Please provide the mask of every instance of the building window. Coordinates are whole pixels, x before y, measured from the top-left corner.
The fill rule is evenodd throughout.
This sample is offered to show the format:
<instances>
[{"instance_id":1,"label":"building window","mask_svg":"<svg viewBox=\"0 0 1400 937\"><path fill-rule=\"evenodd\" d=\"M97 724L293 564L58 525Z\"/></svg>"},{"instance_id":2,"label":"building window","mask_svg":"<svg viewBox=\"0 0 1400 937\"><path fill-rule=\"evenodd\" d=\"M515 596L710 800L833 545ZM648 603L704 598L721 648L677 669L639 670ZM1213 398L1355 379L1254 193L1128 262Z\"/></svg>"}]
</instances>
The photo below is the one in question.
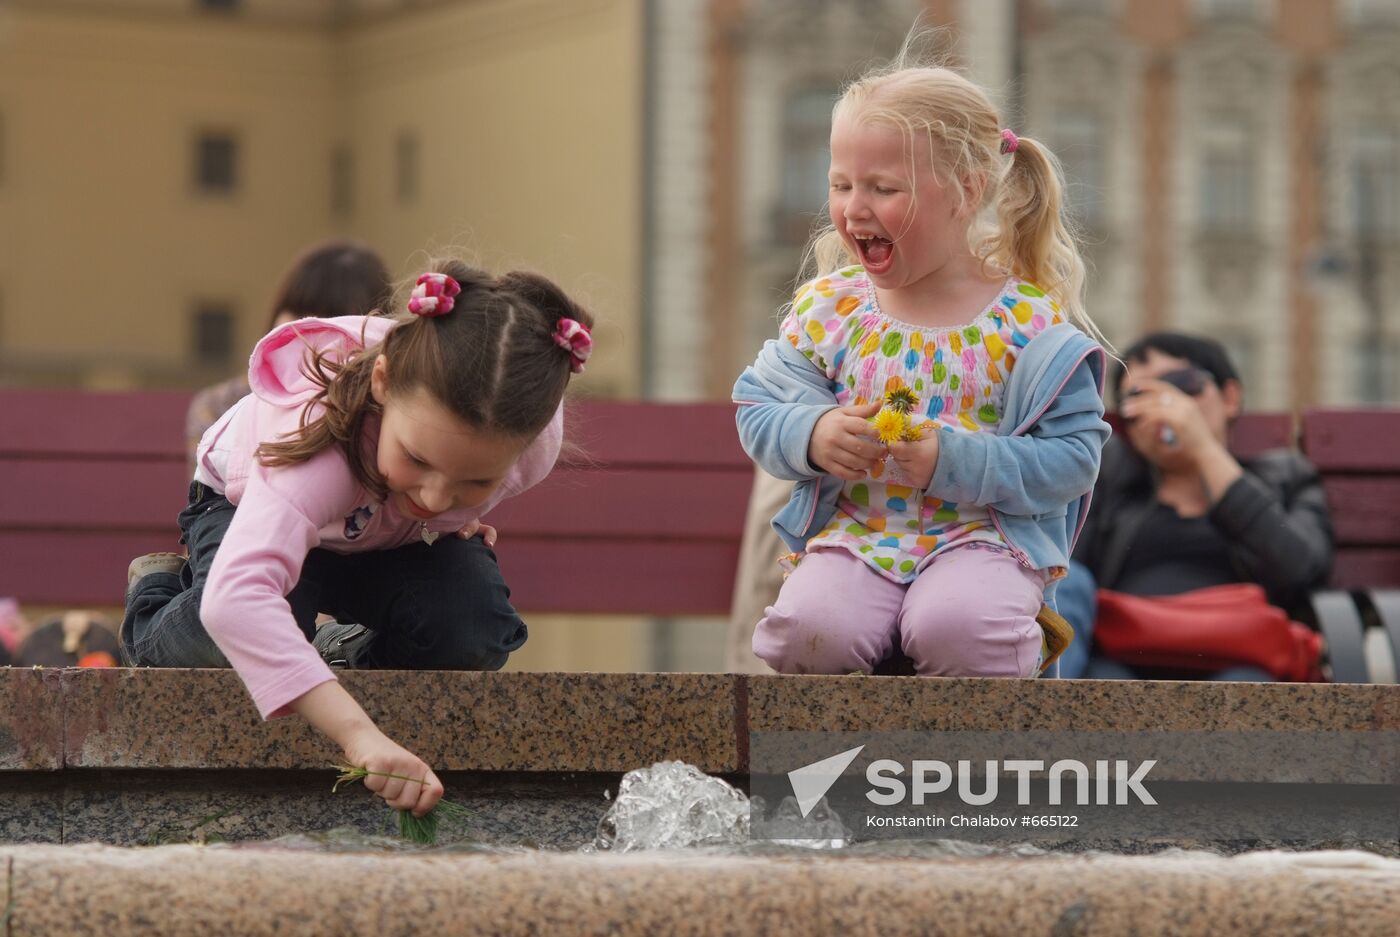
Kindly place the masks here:
<instances>
[{"instance_id":1,"label":"building window","mask_svg":"<svg viewBox=\"0 0 1400 937\"><path fill-rule=\"evenodd\" d=\"M1200 199L1200 213L1202 228L1214 232L1237 233L1252 229L1254 220L1254 163L1251 141L1252 129L1247 119L1238 115L1217 115L1207 119L1203 127Z\"/></svg>"},{"instance_id":2,"label":"building window","mask_svg":"<svg viewBox=\"0 0 1400 937\"><path fill-rule=\"evenodd\" d=\"M1347 21L1354 26L1394 25L1400 22L1400 6L1393 0L1347 0L1345 7Z\"/></svg>"},{"instance_id":3,"label":"building window","mask_svg":"<svg viewBox=\"0 0 1400 937\"><path fill-rule=\"evenodd\" d=\"M1088 228L1101 228L1105 220L1105 124L1100 114L1094 111L1081 109L1066 109L1055 112L1051 133L1051 148L1060 160L1067 182L1066 200L1071 215L1081 225Z\"/></svg>"},{"instance_id":4,"label":"building window","mask_svg":"<svg viewBox=\"0 0 1400 937\"><path fill-rule=\"evenodd\" d=\"M1362 405L1387 405L1394 402L1398 384L1395 371L1389 365L1400 351L1395 342L1372 333L1359 336L1354 345L1355 403Z\"/></svg>"},{"instance_id":5,"label":"building window","mask_svg":"<svg viewBox=\"0 0 1400 937\"><path fill-rule=\"evenodd\" d=\"M238 182L239 145L234 135L228 132L206 131L198 135L195 145L195 183L199 191L211 194L229 194L236 190Z\"/></svg>"},{"instance_id":6,"label":"building window","mask_svg":"<svg viewBox=\"0 0 1400 937\"><path fill-rule=\"evenodd\" d=\"M1363 241L1395 240L1400 234L1400 135L1395 128L1368 126L1360 130L1356 136L1352 168L1352 186L1353 212L1358 238Z\"/></svg>"},{"instance_id":7,"label":"building window","mask_svg":"<svg viewBox=\"0 0 1400 937\"><path fill-rule=\"evenodd\" d=\"M338 145L331 153L331 189L330 198L332 215L337 218L344 219L352 216L354 205L353 153L348 145Z\"/></svg>"},{"instance_id":8,"label":"building window","mask_svg":"<svg viewBox=\"0 0 1400 937\"><path fill-rule=\"evenodd\" d=\"M1197 8L1201 18L1211 20L1250 20L1258 16L1260 12L1260 3L1256 0L1197 0Z\"/></svg>"},{"instance_id":9,"label":"building window","mask_svg":"<svg viewBox=\"0 0 1400 937\"><path fill-rule=\"evenodd\" d=\"M395 173L397 198L401 204L409 204L416 200L419 192L420 156L419 140L414 132L405 130L399 133L395 142Z\"/></svg>"},{"instance_id":10,"label":"building window","mask_svg":"<svg viewBox=\"0 0 1400 937\"><path fill-rule=\"evenodd\" d=\"M208 368L225 368L232 362L235 316L232 305L226 302L204 301L196 304L192 314L191 352L196 365Z\"/></svg>"},{"instance_id":11,"label":"building window","mask_svg":"<svg viewBox=\"0 0 1400 937\"><path fill-rule=\"evenodd\" d=\"M1049 0L1047 6L1054 12L1060 14L1104 14L1109 12L1109 5L1108 0Z\"/></svg>"},{"instance_id":12,"label":"building window","mask_svg":"<svg viewBox=\"0 0 1400 937\"><path fill-rule=\"evenodd\" d=\"M777 228L780 240L799 244L806 240L814 217L820 214L828 199L830 156L829 150L831 115L837 96L836 88L823 86L800 89L788 97L784 105L782 151L782 187Z\"/></svg>"}]
</instances>

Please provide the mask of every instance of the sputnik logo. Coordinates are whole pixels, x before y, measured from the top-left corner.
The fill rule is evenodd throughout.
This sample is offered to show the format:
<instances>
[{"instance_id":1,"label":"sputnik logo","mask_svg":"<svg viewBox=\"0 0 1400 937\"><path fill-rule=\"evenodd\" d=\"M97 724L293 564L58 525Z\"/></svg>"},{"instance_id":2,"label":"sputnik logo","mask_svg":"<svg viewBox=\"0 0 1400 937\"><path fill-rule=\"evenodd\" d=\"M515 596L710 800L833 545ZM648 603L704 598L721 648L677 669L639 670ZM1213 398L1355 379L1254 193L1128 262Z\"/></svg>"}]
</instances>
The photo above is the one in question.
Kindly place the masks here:
<instances>
[{"instance_id":1,"label":"sputnik logo","mask_svg":"<svg viewBox=\"0 0 1400 937\"><path fill-rule=\"evenodd\" d=\"M830 789L865 746L857 747L790 771L788 775L802 818L806 818L811 811Z\"/></svg>"}]
</instances>

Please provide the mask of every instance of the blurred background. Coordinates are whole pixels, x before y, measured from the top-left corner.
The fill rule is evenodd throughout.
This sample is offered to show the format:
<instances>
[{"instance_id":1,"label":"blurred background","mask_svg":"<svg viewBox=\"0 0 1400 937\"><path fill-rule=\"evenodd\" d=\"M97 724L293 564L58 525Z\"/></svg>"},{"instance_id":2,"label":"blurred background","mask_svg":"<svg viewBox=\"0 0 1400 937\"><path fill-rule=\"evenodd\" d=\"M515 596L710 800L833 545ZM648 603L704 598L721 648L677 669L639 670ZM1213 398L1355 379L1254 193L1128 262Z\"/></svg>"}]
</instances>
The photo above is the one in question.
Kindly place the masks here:
<instances>
[{"instance_id":1,"label":"blurred background","mask_svg":"<svg viewBox=\"0 0 1400 937\"><path fill-rule=\"evenodd\" d=\"M382 252L399 276L418 271L425 246L471 251L490 267L528 266L553 276L599 314L599 351L578 388L589 396L674 400L727 399L734 377L776 327L809 228L824 203L830 107L842 83L893 52L917 16L948 29L949 54L1006 107L1008 126L1047 142L1063 161L1090 262L1089 312L1115 343L1159 327L1208 332L1224 340L1240 364L1251 410L1288 411L1311 405L1400 404L1400 107L1400 0L0 0L0 386L191 390L238 371L265 324L276 280L300 249L321 237L349 235ZM511 667L574 669L718 669L724 629L632 620L533 620L535 636Z\"/></svg>"}]
</instances>

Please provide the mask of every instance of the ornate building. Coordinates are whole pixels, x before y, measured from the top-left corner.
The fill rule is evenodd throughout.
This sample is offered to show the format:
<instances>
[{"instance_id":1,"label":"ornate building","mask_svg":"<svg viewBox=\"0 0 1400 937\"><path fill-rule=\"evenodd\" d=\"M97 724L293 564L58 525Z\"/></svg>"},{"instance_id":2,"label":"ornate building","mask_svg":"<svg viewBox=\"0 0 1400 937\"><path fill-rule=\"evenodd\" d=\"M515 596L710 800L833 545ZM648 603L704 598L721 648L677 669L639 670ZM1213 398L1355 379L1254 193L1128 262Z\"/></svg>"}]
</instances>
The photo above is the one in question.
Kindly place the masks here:
<instances>
[{"instance_id":1,"label":"ornate building","mask_svg":"<svg viewBox=\"0 0 1400 937\"><path fill-rule=\"evenodd\" d=\"M1120 345L1149 329L1172 328L1213 333L1229 346L1244 372L1250 407L1279 411L1314 404L1400 403L1400 369L1386 366L1400 350L1400 182L1400 0L848 0L679 0L656 4L651 120L647 302L652 358L674 363L645 385L660 396L723 396L760 341L774 332L777 311L786 300L810 223L823 204L829 110L838 88L867 62L891 56L917 15L951 29L954 60L1001 98L1016 128L1044 140L1062 158L1090 266L1089 311Z\"/></svg>"}]
</instances>

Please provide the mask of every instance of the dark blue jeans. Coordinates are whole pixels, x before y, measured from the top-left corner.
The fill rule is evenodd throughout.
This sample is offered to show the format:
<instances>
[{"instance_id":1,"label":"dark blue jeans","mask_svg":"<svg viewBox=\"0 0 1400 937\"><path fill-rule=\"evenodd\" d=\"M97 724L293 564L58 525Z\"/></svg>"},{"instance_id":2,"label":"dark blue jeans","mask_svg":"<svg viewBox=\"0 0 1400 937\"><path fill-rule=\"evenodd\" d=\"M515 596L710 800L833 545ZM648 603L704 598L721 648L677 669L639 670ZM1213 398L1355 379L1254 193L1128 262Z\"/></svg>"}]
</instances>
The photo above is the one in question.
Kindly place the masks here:
<instances>
[{"instance_id":1,"label":"dark blue jeans","mask_svg":"<svg viewBox=\"0 0 1400 937\"><path fill-rule=\"evenodd\" d=\"M298 583L287 597L297 623L309 640L314 635L317 613L329 613L340 620L357 622L372 630L376 637L356 666L389 669L498 670L527 637L527 627L514 609L494 554L478 536L468 540L445 535L432 545L420 542L393 549L344 555L318 548L308 552ZM178 518L190 559L181 575L158 573L143 577L129 596L120 635L129 664L163 667L228 667L227 660L208 635L199 618L199 606L209 571L236 509L225 497L197 481L191 484L189 504Z\"/></svg>"}]
</instances>

